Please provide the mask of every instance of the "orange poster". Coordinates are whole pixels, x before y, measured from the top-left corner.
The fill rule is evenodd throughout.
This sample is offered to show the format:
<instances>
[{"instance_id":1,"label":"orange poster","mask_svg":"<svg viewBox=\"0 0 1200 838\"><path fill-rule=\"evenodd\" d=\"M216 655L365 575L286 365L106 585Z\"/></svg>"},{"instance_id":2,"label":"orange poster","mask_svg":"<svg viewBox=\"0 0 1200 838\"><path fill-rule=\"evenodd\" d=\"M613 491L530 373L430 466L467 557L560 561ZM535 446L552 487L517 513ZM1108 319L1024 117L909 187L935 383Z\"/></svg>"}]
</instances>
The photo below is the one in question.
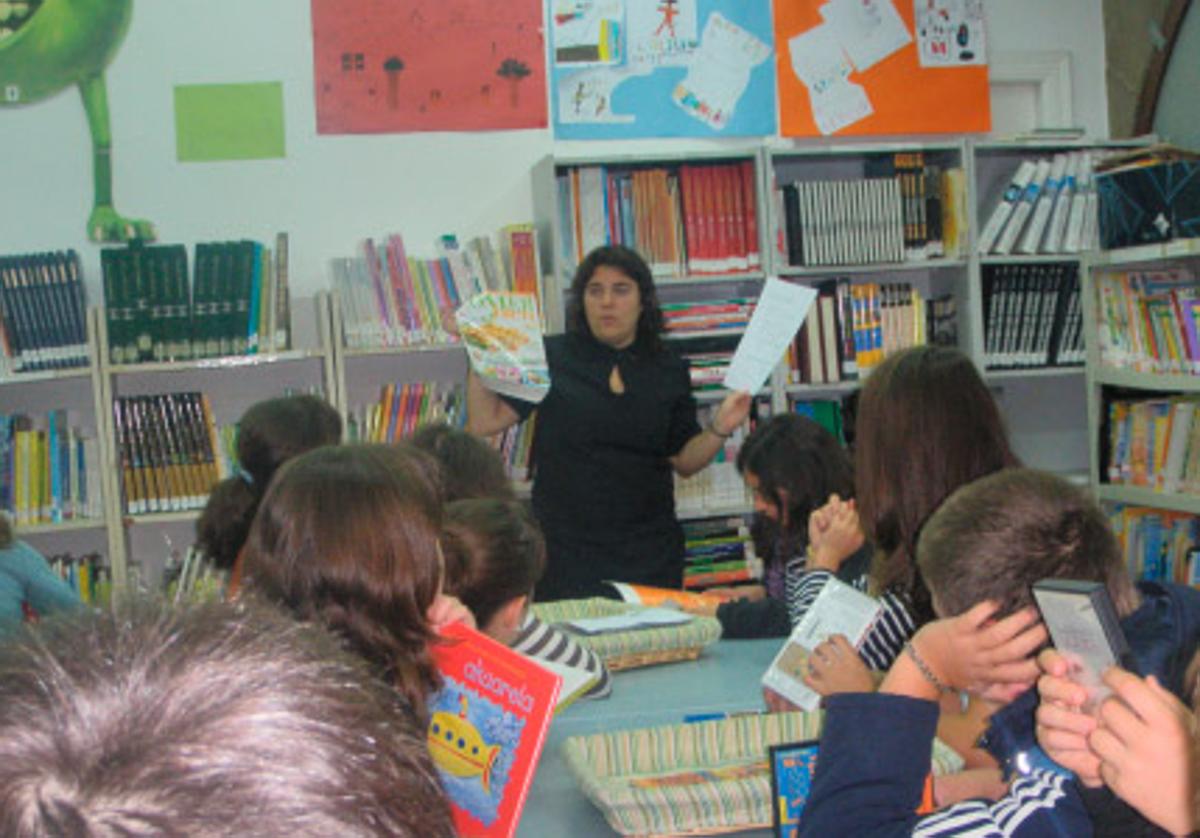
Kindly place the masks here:
<instances>
[{"instance_id":1,"label":"orange poster","mask_svg":"<svg viewBox=\"0 0 1200 838\"><path fill-rule=\"evenodd\" d=\"M794 137L984 132L990 129L989 95L981 0L774 0L775 39L781 135Z\"/></svg>"}]
</instances>

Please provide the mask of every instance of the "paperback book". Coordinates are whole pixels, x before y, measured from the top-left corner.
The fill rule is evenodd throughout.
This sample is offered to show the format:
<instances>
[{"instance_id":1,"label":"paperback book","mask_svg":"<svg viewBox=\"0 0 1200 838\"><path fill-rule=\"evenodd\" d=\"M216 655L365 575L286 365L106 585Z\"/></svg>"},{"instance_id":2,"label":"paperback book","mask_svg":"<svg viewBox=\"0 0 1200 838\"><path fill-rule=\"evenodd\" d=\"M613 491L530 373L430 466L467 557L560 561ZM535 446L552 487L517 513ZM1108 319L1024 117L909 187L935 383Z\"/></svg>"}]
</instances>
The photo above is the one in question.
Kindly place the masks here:
<instances>
[{"instance_id":1,"label":"paperback book","mask_svg":"<svg viewBox=\"0 0 1200 838\"><path fill-rule=\"evenodd\" d=\"M498 393L539 404L549 391L550 377L541 332L537 301L533 295L508 292L486 292L473 297L456 311L459 333L467 348L472 368L488 387Z\"/></svg>"},{"instance_id":2,"label":"paperback book","mask_svg":"<svg viewBox=\"0 0 1200 838\"><path fill-rule=\"evenodd\" d=\"M443 688L431 698L427 743L451 806L458 835L471 837L514 836L546 737L560 689L561 678L530 659L462 624L453 624L440 630L444 641L433 646L432 653L443 680Z\"/></svg>"}]
</instances>

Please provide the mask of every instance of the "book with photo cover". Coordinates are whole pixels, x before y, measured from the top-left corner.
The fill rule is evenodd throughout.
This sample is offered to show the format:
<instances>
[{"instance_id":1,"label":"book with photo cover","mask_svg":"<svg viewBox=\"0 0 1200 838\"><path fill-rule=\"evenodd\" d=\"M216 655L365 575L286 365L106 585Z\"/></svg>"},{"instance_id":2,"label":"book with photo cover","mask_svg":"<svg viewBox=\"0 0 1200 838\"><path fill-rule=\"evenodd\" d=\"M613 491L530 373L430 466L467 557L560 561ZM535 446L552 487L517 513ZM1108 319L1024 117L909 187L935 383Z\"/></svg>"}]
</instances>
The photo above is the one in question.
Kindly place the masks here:
<instances>
[{"instance_id":1,"label":"book with photo cover","mask_svg":"<svg viewBox=\"0 0 1200 838\"><path fill-rule=\"evenodd\" d=\"M816 710L821 697L804 683L808 656L821 642L840 633L857 649L881 612L881 604L877 600L835 579L829 579L777 655L762 678L762 684L804 710Z\"/></svg>"},{"instance_id":2,"label":"book with photo cover","mask_svg":"<svg viewBox=\"0 0 1200 838\"><path fill-rule=\"evenodd\" d=\"M557 702L561 678L538 663L460 623L441 628L442 642L432 645L432 654L443 680L443 687L429 701L430 718L427 743L452 809L457 834L473 838L512 837L515 833Z\"/></svg>"},{"instance_id":3,"label":"book with photo cover","mask_svg":"<svg viewBox=\"0 0 1200 838\"><path fill-rule=\"evenodd\" d=\"M486 292L474 296L459 308L455 315L460 336L466 346L472 368L488 388L498 393L539 404L549 391L550 380L536 296L511 292Z\"/></svg>"}]
</instances>

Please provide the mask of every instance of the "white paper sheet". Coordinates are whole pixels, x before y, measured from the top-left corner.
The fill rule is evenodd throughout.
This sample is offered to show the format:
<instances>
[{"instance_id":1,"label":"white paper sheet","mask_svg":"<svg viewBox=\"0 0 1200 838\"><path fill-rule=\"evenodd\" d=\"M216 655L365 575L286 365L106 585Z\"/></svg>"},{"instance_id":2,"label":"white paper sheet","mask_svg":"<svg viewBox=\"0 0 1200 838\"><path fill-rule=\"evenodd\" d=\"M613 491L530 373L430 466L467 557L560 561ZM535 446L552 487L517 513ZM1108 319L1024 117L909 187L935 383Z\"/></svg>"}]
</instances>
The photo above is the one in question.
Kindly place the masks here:
<instances>
[{"instance_id":1,"label":"white paper sheet","mask_svg":"<svg viewBox=\"0 0 1200 838\"><path fill-rule=\"evenodd\" d=\"M750 322L736 350L723 384L729 389L754 393L761 389L797 332L817 294L814 288L786 282L774 277L769 277L759 298Z\"/></svg>"},{"instance_id":2,"label":"white paper sheet","mask_svg":"<svg viewBox=\"0 0 1200 838\"><path fill-rule=\"evenodd\" d=\"M836 37L859 72L865 71L906 45L912 42L912 36L891 0L831 0L819 8L820 12L827 25L831 27Z\"/></svg>"},{"instance_id":3,"label":"white paper sheet","mask_svg":"<svg viewBox=\"0 0 1200 838\"><path fill-rule=\"evenodd\" d=\"M982 0L916 0L915 15L919 62L922 67L954 67L986 64L986 44Z\"/></svg>"},{"instance_id":4,"label":"white paper sheet","mask_svg":"<svg viewBox=\"0 0 1200 838\"><path fill-rule=\"evenodd\" d=\"M693 620L692 615L676 610L661 608L635 609L625 613L601 617L581 618L562 622L562 625L577 632L588 635L685 624Z\"/></svg>"},{"instance_id":5,"label":"white paper sheet","mask_svg":"<svg viewBox=\"0 0 1200 838\"><path fill-rule=\"evenodd\" d=\"M752 68L766 59L771 53L770 47L745 29L729 21L717 12L713 12L707 20L700 47L693 56L685 79L674 87L671 99L690 115L719 130L726 126L749 82Z\"/></svg>"},{"instance_id":6,"label":"white paper sheet","mask_svg":"<svg viewBox=\"0 0 1200 838\"><path fill-rule=\"evenodd\" d=\"M820 92L828 87L848 78L853 71L853 67L831 28L823 24L814 27L789 39L788 44L791 67L802 83L812 92Z\"/></svg>"},{"instance_id":7,"label":"white paper sheet","mask_svg":"<svg viewBox=\"0 0 1200 838\"><path fill-rule=\"evenodd\" d=\"M873 114L873 107L864 87L852 82L844 80L824 88L819 93L809 88L811 105L815 123L822 135L829 136Z\"/></svg>"}]
</instances>

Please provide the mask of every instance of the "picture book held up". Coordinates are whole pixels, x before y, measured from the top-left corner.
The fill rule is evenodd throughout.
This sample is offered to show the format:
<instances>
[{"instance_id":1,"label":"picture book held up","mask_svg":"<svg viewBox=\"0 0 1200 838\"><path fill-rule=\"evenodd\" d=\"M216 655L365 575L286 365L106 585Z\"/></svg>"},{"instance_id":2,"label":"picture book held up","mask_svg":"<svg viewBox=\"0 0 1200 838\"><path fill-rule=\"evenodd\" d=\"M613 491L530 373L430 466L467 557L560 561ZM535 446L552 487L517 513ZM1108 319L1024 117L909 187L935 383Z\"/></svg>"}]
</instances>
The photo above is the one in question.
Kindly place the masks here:
<instances>
[{"instance_id":1,"label":"picture book held up","mask_svg":"<svg viewBox=\"0 0 1200 838\"><path fill-rule=\"evenodd\" d=\"M555 707L561 683L561 677L505 646L459 623L441 629L443 642L433 644L432 653L443 680L443 688L431 698L427 743L451 806L458 835L471 837L514 836Z\"/></svg>"}]
</instances>

